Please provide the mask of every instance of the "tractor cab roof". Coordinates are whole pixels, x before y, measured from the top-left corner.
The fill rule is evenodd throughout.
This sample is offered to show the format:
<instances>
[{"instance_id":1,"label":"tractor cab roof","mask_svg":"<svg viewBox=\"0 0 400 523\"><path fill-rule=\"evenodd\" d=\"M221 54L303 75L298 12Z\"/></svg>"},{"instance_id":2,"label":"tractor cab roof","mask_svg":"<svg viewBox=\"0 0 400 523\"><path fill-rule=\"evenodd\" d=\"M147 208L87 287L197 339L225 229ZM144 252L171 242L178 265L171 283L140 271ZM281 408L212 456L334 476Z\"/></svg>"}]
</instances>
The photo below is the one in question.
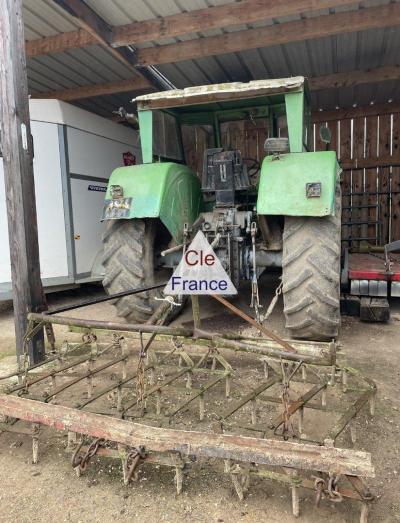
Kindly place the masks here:
<instances>
[{"instance_id":1,"label":"tractor cab roof","mask_svg":"<svg viewBox=\"0 0 400 523\"><path fill-rule=\"evenodd\" d=\"M269 105L283 102L285 93L298 92L304 91L306 82L303 76L279 79L257 80L244 83L239 82L207 85L191 87L148 94L139 96L134 100L137 104L139 110L171 109L175 112L212 111L224 109L234 109L240 107L256 105Z\"/></svg>"}]
</instances>

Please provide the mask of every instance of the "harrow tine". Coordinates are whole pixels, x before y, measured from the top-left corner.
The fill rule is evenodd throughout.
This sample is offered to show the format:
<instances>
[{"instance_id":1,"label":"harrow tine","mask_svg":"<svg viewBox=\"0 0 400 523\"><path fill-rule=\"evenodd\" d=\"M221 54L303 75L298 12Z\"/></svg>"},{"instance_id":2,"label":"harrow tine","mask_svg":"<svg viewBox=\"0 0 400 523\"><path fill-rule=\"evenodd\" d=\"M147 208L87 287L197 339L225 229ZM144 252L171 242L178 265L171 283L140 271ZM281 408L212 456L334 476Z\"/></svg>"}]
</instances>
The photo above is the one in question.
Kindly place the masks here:
<instances>
[{"instance_id":1,"label":"harrow tine","mask_svg":"<svg viewBox=\"0 0 400 523\"><path fill-rule=\"evenodd\" d=\"M32 462L33 464L37 464L39 460L39 441L40 425L33 422L32 427Z\"/></svg>"}]
</instances>

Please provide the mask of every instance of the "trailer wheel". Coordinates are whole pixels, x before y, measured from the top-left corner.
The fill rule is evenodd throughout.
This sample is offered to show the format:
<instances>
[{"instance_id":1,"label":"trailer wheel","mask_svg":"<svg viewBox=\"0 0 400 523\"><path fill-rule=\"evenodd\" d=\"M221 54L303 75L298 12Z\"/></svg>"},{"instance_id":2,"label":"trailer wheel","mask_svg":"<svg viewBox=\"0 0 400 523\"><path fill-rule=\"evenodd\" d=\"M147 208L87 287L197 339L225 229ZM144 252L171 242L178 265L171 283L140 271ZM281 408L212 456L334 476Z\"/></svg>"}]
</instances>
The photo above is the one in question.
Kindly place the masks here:
<instances>
[{"instance_id":1,"label":"trailer wheel","mask_svg":"<svg viewBox=\"0 0 400 523\"><path fill-rule=\"evenodd\" d=\"M168 280L170 276L170 270L157 267L157 257L163 248L167 247L170 238L166 230L158 220L149 219L145 220L139 219L125 220L109 220L103 236L103 264L105 268L105 276L103 280L103 285L108 295ZM162 296L162 289L145 292L116 299L114 303L117 309L117 315L124 318L131 323L143 323L150 320L156 310L163 302L158 302L153 298ZM167 320L171 320L181 310L174 306Z\"/></svg>"},{"instance_id":2,"label":"trailer wheel","mask_svg":"<svg viewBox=\"0 0 400 523\"><path fill-rule=\"evenodd\" d=\"M332 339L338 335L340 324L340 263L341 241L341 201L340 184L338 181L335 198L335 216L331 216L319 218L313 217L285 217L285 222L283 238L283 257L282 261L283 271L282 275L283 285L284 311L286 320L286 327L294 338L314 340L319 341Z\"/></svg>"}]
</instances>

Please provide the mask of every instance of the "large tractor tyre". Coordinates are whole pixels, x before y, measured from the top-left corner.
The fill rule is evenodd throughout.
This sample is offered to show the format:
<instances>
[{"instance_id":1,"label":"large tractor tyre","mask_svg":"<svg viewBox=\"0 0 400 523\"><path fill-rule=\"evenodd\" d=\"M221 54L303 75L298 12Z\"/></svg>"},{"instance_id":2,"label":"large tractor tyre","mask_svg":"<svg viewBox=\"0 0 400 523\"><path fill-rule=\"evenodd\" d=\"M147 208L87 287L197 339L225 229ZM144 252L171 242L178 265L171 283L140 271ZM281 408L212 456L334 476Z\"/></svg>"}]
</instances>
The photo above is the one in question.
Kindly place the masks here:
<instances>
[{"instance_id":1,"label":"large tractor tyre","mask_svg":"<svg viewBox=\"0 0 400 523\"><path fill-rule=\"evenodd\" d=\"M285 217L283 240L282 278L283 286L284 311L286 320L286 327L290 332L293 338L321 341L330 340L338 335L340 324L340 264L341 242L341 201L340 186L338 182L336 191L335 206L335 216L331 216L319 218L313 217Z\"/></svg>"},{"instance_id":2,"label":"large tractor tyre","mask_svg":"<svg viewBox=\"0 0 400 523\"><path fill-rule=\"evenodd\" d=\"M145 286L149 286L168 280L170 275L168 270L157 268L157 259L161 250L167 248L169 239L166 229L156 220L148 219L144 220L140 219L125 220L109 220L103 236L103 264L105 268L105 276L103 280L103 286L108 294L113 294ZM157 297L162 297L162 288L115 299L114 304L117 309L117 315L125 319L130 323L143 323L150 320L158 307L164 303L153 299ZM179 313L178 307L173 307L166 321L170 321L172 317Z\"/></svg>"}]
</instances>

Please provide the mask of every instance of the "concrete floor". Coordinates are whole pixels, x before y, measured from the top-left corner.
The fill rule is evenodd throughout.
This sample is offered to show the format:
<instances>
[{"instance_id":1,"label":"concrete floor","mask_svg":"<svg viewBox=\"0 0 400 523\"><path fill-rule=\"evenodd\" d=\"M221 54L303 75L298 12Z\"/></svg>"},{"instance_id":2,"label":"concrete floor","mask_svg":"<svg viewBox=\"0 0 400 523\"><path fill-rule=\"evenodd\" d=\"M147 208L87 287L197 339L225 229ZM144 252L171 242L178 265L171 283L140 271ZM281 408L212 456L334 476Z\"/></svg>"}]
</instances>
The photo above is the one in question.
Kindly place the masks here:
<instances>
[{"instance_id":1,"label":"concrete floor","mask_svg":"<svg viewBox=\"0 0 400 523\"><path fill-rule=\"evenodd\" d=\"M162 521L179 522L189 520L204 522L270 522L295 521L290 512L290 499L287 489L264 483L259 483L242 504L234 496L230 482L200 467L196 474L190 474L187 488L182 496L175 498L171 480L166 472L147 469L140 482L127 489L122 486L120 477L110 465L99 464L92 468L85 477L76 478L62 449L62 440L54 435L49 438L40 463L36 466L30 465L30 443L22 437L3 433L0 437L0 507L0 521L37 522L59 520L89 522ZM377 498L371 509L370 522L400 522L400 450L399 446L400 410L400 301L392 302L392 318L388 324L363 324L357 318L343 317L340 339L349 365L358 369L377 383L378 391L376 414L373 420L363 413L357 421L358 438L356 447L371 452L377 475L369 483ZM316 523L321 521L348 522L358 521L358 509L355 503L323 503L320 509L314 509L311 495L304 492L301 521ZM0 374L7 372L15 365L12 309L0 310ZM108 302L64 314L77 317L116 321L114 308ZM48 296L49 306L55 306L98 295L102 292L94 287ZM225 311L211 298L201 298L202 316L229 323L229 328L234 328L234 320L224 320ZM280 334L285 334L282 313L282 304L279 302L267 325ZM271 276L263 281L261 292L263 302L269 304L278 280ZM243 295L234 302L243 309L247 308L248 295ZM190 321L191 315L189 307L175 323Z\"/></svg>"}]
</instances>

